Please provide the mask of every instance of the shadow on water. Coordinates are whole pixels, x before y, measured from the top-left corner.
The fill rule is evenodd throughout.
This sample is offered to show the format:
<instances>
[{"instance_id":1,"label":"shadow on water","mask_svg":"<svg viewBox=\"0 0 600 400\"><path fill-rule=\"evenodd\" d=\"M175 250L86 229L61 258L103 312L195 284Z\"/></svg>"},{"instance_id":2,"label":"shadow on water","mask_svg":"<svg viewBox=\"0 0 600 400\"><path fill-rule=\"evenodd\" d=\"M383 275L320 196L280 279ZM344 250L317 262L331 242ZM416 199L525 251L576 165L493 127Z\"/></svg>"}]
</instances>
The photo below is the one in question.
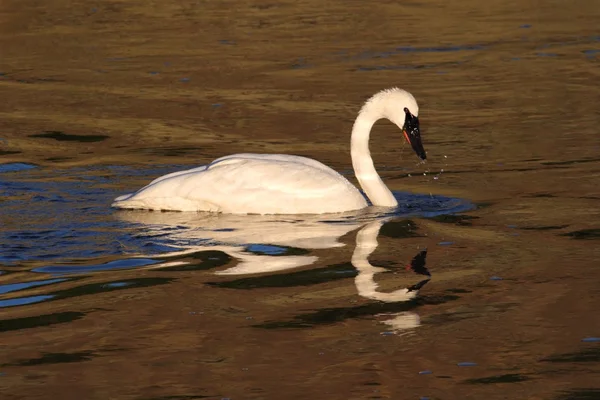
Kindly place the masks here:
<instances>
[{"instance_id":1,"label":"shadow on water","mask_svg":"<svg viewBox=\"0 0 600 400\"><path fill-rule=\"evenodd\" d=\"M85 143L97 142L104 141L110 137L106 135L83 135L67 134L63 132L57 131L46 131L39 134L35 134L29 135L29 137L36 138L53 139L59 141L73 141Z\"/></svg>"},{"instance_id":2,"label":"shadow on water","mask_svg":"<svg viewBox=\"0 0 600 400\"><path fill-rule=\"evenodd\" d=\"M23 153L21 151L11 150L0 150L0 156L7 155L11 155Z\"/></svg>"},{"instance_id":3,"label":"shadow on water","mask_svg":"<svg viewBox=\"0 0 600 400\"><path fill-rule=\"evenodd\" d=\"M222 396L210 395L170 395L172 396L167 395L167 396L154 397L150 398L145 398L142 400L191 400L196 399L213 398L217 398Z\"/></svg>"},{"instance_id":4,"label":"shadow on water","mask_svg":"<svg viewBox=\"0 0 600 400\"><path fill-rule=\"evenodd\" d=\"M600 388L576 388L578 389L573 389L561 392L554 400L598 400L600 397Z\"/></svg>"},{"instance_id":5,"label":"shadow on water","mask_svg":"<svg viewBox=\"0 0 600 400\"><path fill-rule=\"evenodd\" d=\"M531 379L527 375L519 374L505 374L503 375L497 375L480 378L469 379L462 382L464 383L471 384L490 384L513 383L526 381Z\"/></svg>"},{"instance_id":6,"label":"shadow on water","mask_svg":"<svg viewBox=\"0 0 600 400\"><path fill-rule=\"evenodd\" d=\"M571 232L560 235L563 236L567 236L573 238L571 239L585 240L596 239L600 239L600 229L596 228L592 229L585 229Z\"/></svg>"},{"instance_id":7,"label":"shadow on water","mask_svg":"<svg viewBox=\"0 0 600 400\"><path fill-rule=\"evenodd\" d=\"M381 236L398 239L405 238L409 238L424 237L417 233L418 227L413 221L409 220L401 220L399 221L391 221L382 226L380 233Z\"/></svg>"},{"instance_id":8,"label":"shadow on water","mask_svg":"<svg viewBox=\"0 0 600 400\"><path fill-rule=\"evenodd\" d=\"M469 226L473 225L471 221L478 219L479 217L467 215L455 214L446 214L437 216L431 218L432 220L437 222L442 223L454 224L462 226Z\"/></svg>"},{"instance_id":9,"label":"shadow on water","mask_svg":"<svg viewBox=\"0 0 600 400\"><path fill-rule=\"evenodd\" d=\"M534 226L522 227L519 229L528 230L535 230L539 231L554 230L558 230L563 229L569 226L570 225L549 225L545 226Z\"/></svg>"},{"instance_id":10,"label":"shadow on water","mask_svg":"<svg viewBox=\"0 0 600 400\"><path fill-rule=\"evenodd\" d=\"M600 348L595 347L582 350L578 352L570 353L559 354L544 358L540 361L546 362L557 363L600 363Z\"/></svg>"},{"instance_id":11,"label":"shadow on water","mask_svg":"<svg viewBox=\"0 0 600 400\"><path fill-rule=\"evenodd\" d=\"M61 312L59 313L55 313L29 317L10 319L0 320L0 332L4 332L16 330L27 329L50 326L60 324L72 322L82 318L87 314L82 312Z\"/></svg>"},{"instance_id":12,"label":"shadow on water","mask_svg":"<svg viewBox=\"0 0 600 400\"><path fill-rule=\"evenodd\" d=\"M41 357L37 358L21 360L13 363L9 363L1 364L0 366L6 367L7 366L33 366L47 364L72 363L77 362L88 361L97 355L91 352L75 352L73 353L44 353Z\"/></svg>"}]
</instances>

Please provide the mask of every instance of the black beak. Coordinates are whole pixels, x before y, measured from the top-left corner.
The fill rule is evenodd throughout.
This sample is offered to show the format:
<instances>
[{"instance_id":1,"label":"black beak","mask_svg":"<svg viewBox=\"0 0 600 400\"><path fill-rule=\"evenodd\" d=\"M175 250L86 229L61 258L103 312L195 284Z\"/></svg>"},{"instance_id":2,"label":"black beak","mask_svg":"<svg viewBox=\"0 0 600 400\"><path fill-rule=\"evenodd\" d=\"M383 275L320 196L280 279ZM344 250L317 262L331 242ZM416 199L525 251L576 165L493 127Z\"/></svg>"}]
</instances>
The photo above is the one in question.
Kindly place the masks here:
<instances>
[{"instance_id":1,"label":"black beak","mask_svg":"<svg viewBox=\"0 0 600 400\"><path fill-rule=\"evenodd\" d=\"M421 139L420 133L419 122L418 117L411 114L408 108L404 108L405 115L405 122L403 128L403 132L407 140L410 144L412 148L421 160L426 160L426 155Z\"/></svg>"}]
</instances>

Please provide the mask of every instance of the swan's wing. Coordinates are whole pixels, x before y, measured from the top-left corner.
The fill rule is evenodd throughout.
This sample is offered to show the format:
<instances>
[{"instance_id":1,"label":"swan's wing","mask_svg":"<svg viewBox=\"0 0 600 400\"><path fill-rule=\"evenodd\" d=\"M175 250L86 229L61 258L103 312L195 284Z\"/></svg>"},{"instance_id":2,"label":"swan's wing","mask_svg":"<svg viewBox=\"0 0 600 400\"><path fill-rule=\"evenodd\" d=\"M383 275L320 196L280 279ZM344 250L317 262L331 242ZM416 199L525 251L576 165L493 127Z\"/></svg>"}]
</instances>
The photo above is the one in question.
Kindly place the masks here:
<instances>
[{"instance_id":1,"label":"swan's wing","mask_svg":"<svg viewBox=\"0 0 600 400\"><path fill-rule=\"evenodd\" d=\"M365 208L366 202L358 190L343 177L332 169L314 160L296 156L276 155L243 155L229 156L216 160L204 169L190 170L164 178L160 178L131 196L116 202L112 205L121 208L144 208L189 211L217 211L230 213L284 214L337 212Z\"/></svg>"},{"instance_id":2,"label":"swan's wing","mask_svg":"<svg viewBox=\"0 0 600 400\"><path fill-rule=\"evenodd\" d=\"M208 165L204 165L192 169L170 173L157 178L147 185L148 186L169 178L171 178L185 174L193 173L198 172L205 171L208 167Z\"/></svg>"},{"instance_id":3,"label":"swan's wing","mask_svg":"<svg viewBox=\"0 0 600 400\"><path fill-rule=\"evenodd\" d=\"M202 183L194 184L192 189L187 193L187 197L204 198L214 204L218 204L223 212L232 213L285 214L338 212L366 207L366 202L358 190L345 178L330 168L316 161L302 157L279 155L267 155L263 158L257 157L248 158L244 157L229 158L217 163L212 163L202 177Z\"/></svg>"},{"instance_id":4,"label":"swan's wing","mask_svg":"<svg viewBox=\"0 0 600 400\"><path fill-rule=\"evenodd\" d=\"M232 159L239 160L243 159L260 160L269 160L285 162L289 162L306 165L310 167L338 174L333 169L318 161L305 157L293 155L281 154L267 154L245 153L238 154L230 155L216 159L210 165L214 165L222 161Z\"/></svg>"}]
</instances>

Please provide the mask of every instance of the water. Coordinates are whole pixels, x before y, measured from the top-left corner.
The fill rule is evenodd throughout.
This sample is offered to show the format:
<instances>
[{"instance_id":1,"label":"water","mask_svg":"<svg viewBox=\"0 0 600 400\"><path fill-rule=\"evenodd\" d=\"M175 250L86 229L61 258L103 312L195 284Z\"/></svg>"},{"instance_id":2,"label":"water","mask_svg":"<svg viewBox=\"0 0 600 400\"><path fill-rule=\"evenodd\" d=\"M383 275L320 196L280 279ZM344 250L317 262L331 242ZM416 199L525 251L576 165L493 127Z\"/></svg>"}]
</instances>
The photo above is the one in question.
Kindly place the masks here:
<instances>
[{"instance_id":1,"label":"water","mask_svg":"<svg viewBox=\"0 0 600 400\"><path fill-rule=\"evenodd\" d=\"M272 3L173 2L84 4L29 4L8 0L0 7L11 23L1 24L0 104L0 390L4 398L243 399L368 399L598 399L600 321L598 314L600 123L598 89L599 9L594 2L534 4L501 1L448 3L440 1L393 3L283 1ZM217 157L238 152L292 153L316 158L353 179L349 154L349 132L360 103L379 89L398 85L417 97L427 164L419 164L395 127L378 122L372 135L371 152L380 173L402 204L393 214L379 211L314 218L242 217L116 211L107 207L114 197L138 188L161 174L210 162Z\"/></svg>"}]
</instances>

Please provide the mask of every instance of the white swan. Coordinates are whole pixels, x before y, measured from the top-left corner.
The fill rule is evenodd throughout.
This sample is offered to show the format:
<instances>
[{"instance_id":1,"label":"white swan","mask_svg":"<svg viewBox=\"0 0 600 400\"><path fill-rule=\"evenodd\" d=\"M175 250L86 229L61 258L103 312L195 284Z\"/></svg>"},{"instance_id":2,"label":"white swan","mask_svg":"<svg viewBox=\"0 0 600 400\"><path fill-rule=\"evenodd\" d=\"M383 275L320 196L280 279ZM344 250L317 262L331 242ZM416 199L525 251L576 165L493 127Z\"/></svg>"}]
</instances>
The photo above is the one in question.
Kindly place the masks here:
<instances>
[{"instance_id":1,"label":"white swan","mask_svg":"<svg viewBox=\"0 0 600 400\"><path fill-rule=\"evenodd\" d=\"M360 192L344 177L329 167L315 160L299 156L274 154L236 154L220 158L207 165L192 169L168 174L158 178L137 192L116 198L112 205L116 208L185 211L203 211L242 214L314 214L343 212L365 208L369 205ZM379 91L363 105L353 126L351 140L351 154L353 167L359 183L374 206L397 207L397 201L376 172L369 150L369 139L371 128L378 119L386 118L401 128L406 139L419 157L423 160L427 158L420 137L417 102L409 92L396 88Z\"/></svg>"}]
</instances>

